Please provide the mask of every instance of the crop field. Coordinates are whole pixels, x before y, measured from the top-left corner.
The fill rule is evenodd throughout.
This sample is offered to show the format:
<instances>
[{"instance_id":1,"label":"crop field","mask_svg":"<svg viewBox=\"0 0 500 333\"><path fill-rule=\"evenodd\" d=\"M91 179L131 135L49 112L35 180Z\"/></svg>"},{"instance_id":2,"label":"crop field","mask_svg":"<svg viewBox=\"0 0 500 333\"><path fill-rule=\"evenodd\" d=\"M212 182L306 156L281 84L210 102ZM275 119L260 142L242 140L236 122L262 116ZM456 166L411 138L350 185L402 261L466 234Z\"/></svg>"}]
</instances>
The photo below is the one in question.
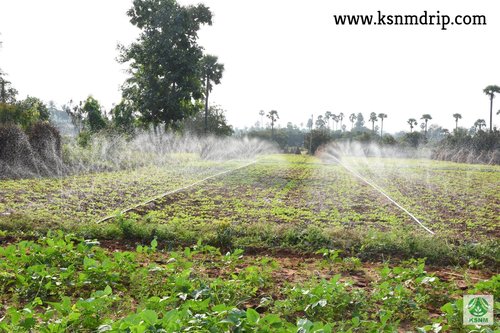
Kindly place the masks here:
<instances>
[{"instance_id":1,"label":"crop field","mask_svg":"<svg viewBox=\"0 0 500 333\"><path fill-rule=\"evenodd\" d=\"M266 159L220 178L210 180L201 187L178 193L157 201L154 205L135 211L146 224L180 224L187 230L192 229L198 232L215 221L226 224L240 236L250 235L249 230L265 230L265 234L277 236L291 229L302 230L313 227L325 230L348 230L372 228L376 230L413 229L417 232L421 229L411 218L368 185L360 181L340 165L296 156L285 161ZM366 164L356 168L371 179L379 182L389 195L406 207L440 236L455 240L477 240L494 239L500 237L500 193L498 189L499 167L478 167L474 170L455 168L451 163L439 162L411 161L402 166L401 161L389 160L377 169Z\"/></svg>"},{"instance_id":2,"label":"crop field","mask_svg":"<svg viewBox=\"0 0 500 333\"><path fill-rule=\"evenodd\" d=\"M95 173L57 179L42 179L0 180L0 221L15 220L17 226L29 223L29 228L33 227L33 223L41 228L70 227L94 222L118 210L141 203L159 194L182 187L215 174L233 169L243 165L242 161L214 162L197 160L191 156L187 155L181 159L177 158L174 162L164 167L146 167L129 171Z\"/></svg>"},{"instance_id":3,"label":"crop field","mask_svg":"<svg viewBox=\"0 0 500 333\"><path fill-rule=\"evenodd\" d=\"M462 326L462 294L491 294L500 300L500 167L413 159L345 157L339 161L325 153L318 157L287 155L264 155L253 161L206 161L190 156L164 167L82 175L56 179L0 180L0 299L0 331L87 332L97 331L136 332L205 332L374 332L415 331L423 332L472 331L477 328ZM392 201L356 175L376 184ZM497 324L475 330L492 333ZM422 225L397 206L395 202L410 212Z\"/></svg>"},{"instance_id":4,"label":"crop field","mask_svg":"<svg viewBox=\"0 0 500 333\"><path fill-rule=\"evenodd\" d=\"M330 230L368 228L387 230L398 228L421 229L410 217L374 189L354 176L342 166L332 160L293 156L275 155L261 158L257 162L157 200L145 206L139 207L127 216L150 226L180 225L187 230L198 232L204 227L211 228L215 225L226 224L242 235L250 234L244 230L263 230L276 236L276 231L314 227ZM212 162L187 158L183 163L178 162L164 168L151 167L138 170L92 174L56 179L2 180L0 190L0 223L34 221L39 228L86 227L115 212L141 203L162 193L177 189L221 172L233 170L248 163L244 161ZM500 170L498 166L465 165L437 161L369 158L346 158L343 162L378 185L395 200L410 211L428 227L440 236L459 241L494 239L500 237L500 192L498 188Z\"/></svg>"}]
</instances>

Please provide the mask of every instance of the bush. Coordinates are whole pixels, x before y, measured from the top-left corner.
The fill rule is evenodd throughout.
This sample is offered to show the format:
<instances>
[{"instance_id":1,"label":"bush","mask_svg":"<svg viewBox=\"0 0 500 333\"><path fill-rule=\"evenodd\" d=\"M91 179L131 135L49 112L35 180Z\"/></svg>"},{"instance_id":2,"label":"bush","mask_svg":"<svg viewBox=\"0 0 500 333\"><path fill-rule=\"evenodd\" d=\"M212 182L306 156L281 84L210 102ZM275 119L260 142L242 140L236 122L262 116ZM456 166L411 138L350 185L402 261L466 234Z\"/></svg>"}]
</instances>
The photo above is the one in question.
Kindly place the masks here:
<instances>
[{"instance_id":1,"label":"bush","mask_svg":"<svg viewBox=\"0 0 500 333\"><path fill-rule=\"evenodd\" d=\"M16 178L30 176L39 174L39 170L36 159L36 156L33 151L26 135L19 126L12 124L0 124L0 178Z\"/></svg>"},{"instance_id":2,"label":"bush","mask_svg":"<svg viewBox=\"0 0 500 333\"><path fill-rule=\"evenodd\" d=\"M37 176L50 176L62 173L62 158L61 137L56 128L46 122L39 122L30 127L27 135L18 125L12 124L4 124L0 125L0 178L21 178Z\"/></svg>"},{"instance_id":3,"label":"bush","mask_svg":"<svg viewBox=\"0 0 500 333\"><path fill-rule=\"evenodd\" d=\"M462 131L457 131L454 135L450 135L440 142L437 147L433 150L432 159L446 160L463 163L469 163L500 164L500 132L496 128L491 132L478 131L474 136Z\"/></svg>"},{"instance_id":4,"label":"bush","mask_svg":"<svg viewBox=\"0 0 500 333\"><path fill-rule=\"evenodd\" d=\"M40 159L40 163L43 163L47 173L52 174L56 174L60 173L62 166L62 158L61 137L58 130L53 126L47 122L37 122L28 130L28 135L32 150L37 154Z\"/></svg>"}]
</instances>

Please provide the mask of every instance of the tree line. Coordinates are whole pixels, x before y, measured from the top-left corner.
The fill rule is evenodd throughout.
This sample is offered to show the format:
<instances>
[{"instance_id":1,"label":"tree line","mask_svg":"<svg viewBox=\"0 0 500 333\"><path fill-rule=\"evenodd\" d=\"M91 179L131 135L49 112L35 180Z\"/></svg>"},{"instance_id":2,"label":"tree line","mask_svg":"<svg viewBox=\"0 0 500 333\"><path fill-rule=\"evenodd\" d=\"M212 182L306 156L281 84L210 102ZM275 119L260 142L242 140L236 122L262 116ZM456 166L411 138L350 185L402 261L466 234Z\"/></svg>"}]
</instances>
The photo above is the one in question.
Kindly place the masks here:
<instances>
[{"instance_id":1,"label":"tree line","mask_svg":"<svg viewBox=\"0 0 500 333\"><path fill-rule=\"evenodd\" d=\"M74 128L80 144L84 146L90 142L90 138L98 133L115 132L132 136L139 129L150 129L156 133L166 130L187 130L200 134L230 135L235 131L227 123L224 110L219 106L209 106L209 96L214 86L221 83L225 67L215 55L206 54L198 41L198 33L201 27L212 24L212 12L203 4L183 6L172 0L134 0L132 6L127 12L130 22L140 30L139 37L129 45L119 45L118 61L128 65L128 77L122 87L122 98L111 110L106 111L95 97L90 96L78 103L70 102L59 110L52 104L46 105L37 97L28 97L23 100L17 100L17 91L6 78L6 74L0 70L0 123L12 123L26 131L36 123L50 121L51 115L65 113ZM261 110L259 114L261 121L260 126L247 131L249 135L266 138L276 142L282 147L293 147L306 149L312 152L324 142L341 139L368 141L378 141L388 144L398 141L414 146L432 141L437 137L441 139L448 135L462 135L458 125L461 115L457 113L453 114L456 124L454 133L428 124L432 117L429 113L421 116L420 132L414 130L419 124L417 118L408 118L407 123L411 132L394 136L384 133L384 123L391 115L371 112L366 120L362 113L345 114L328 111L316 117L311 116L307 121L306 129L289 123L285 128L277 128L278 110L265 111ZM500 92L500 86L490 85L483 90L490 100L489 132L493 134L493 99ZM485 119L478 119L466 134L472 137L486 129ZM269 120L270 128L269 133L263 128L264 116ZM246 131L237 131L241 135ZM300 136L302 143L297 143Z\"/></svg>"},{"instance_id":2,"label":"tree line","mask_svg":"<svg viewBox=\"0 0 500 333\"><path fill-rule=\"evenodd\" d=\"M364 117L362 113L352 113L347 116L342 112L336 114L326 110L326 112L317 116L315 122L313 114L307 121L307 128L312 132L314 123L316 129L322 130L347 132L347 126L344 122L348 120L351 124L350 131L366 131L365 122ZM383 137L383 121L389 116L385 113L380 113L370 112L368 119L371 124L371 130L374 134L380 130L380 136ZM495 85L489 85L483 91L490 99L490 114L489 131L493 132L493 100L496 94L500 94L500 87ZM266 114L264 110L260 110L259 113L261 120L257 127L264 128L264 115L270 119L271 139L274 135L274 129L276 121L279 118L277 110L271 110ZM429 114L423 114L420 119L422 121L420 127L424 134L424 137L427 137L428 127L428 123L433 117ZM483 130L487 125L485 119L477 119L469 131L473 133ZM413 129L419 124L416 118L408 118L407 123L410 127L410 133L413 133ZM458 120L462 119L462 115L455 112L452 116L455 120L455 127L454 131L458 131ZM375 125L380 119L380 127ZM450 133L445 128L444 133ZM500 110L498 110L496 115L500 114ZM331 119L332 125L329 124Z\"/></svg>"},{"instance_id":3,"label":"tree line","mask_svg":"<svg viewBox=\"0 0 500 333\"><path fill-rule=\"evenodd\" d=\"M432 120L432 114L421 114L420 131L414 130L419 124L416 118L409 118L406 122L409 126L409 132L401 131L393 135L388 134L383 131L384 120L388 118L388 114L371 112L365 122L365 116L361 113L345 114L341 112L337 114L329 111L315 117L311 115L305 127L303 123L298 126L289 122L285 127L275 128L275 121L279 118L278 113L275 109L266 113L263 109L259 111L260 121L256 123L254 127L238 131L237 135L246 135L275 141L284 152L299 153L304 150L313 155L319 147L334 141L357 141L363 143L376 143L380 145L388 145L402 149L415 149L423 146L432 149L434 158L460 161L465 162L500 163L500 132L492 126L493 106L490 102L490 130L486 132L486 123L484 119L479 119L468 129L457 126L463 115L456 113L451 115L455 121L455 127L452 132L440 126L428 123ZM488 86L483 91L492 101L495 95L500 92L500 86ZM264 114L270 121L267 128L264 123ZM364 126L371 123L371 128ZM380 126L376 125L380 122Z\"/></svg>"}]
</instances>

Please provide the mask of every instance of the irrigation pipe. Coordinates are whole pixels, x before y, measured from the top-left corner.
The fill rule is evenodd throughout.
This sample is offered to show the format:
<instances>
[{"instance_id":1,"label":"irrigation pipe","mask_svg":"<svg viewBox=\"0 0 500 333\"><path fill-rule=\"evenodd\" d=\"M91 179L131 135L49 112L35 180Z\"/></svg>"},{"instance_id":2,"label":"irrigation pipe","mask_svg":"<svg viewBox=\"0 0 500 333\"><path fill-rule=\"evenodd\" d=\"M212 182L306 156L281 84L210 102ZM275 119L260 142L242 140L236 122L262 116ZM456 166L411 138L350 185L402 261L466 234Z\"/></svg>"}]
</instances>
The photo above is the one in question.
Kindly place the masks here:
<instances>
[{"instance_id":1,"label":"irrigation pipe","mask_svg":"<svg viewBox=\"0 0 500 333\"><path fill-rule=\"evenodd\" d=\"M233 169L228 170L220 172L214 175L212 175L200 180L185 186L172 190L166 192L156 196L146 201L133 206L121 211L117 214L108 216L96 222L98 224L106 221L116 217L121 214L124 214L140 207L148 204L152 202L173 194L180 192L193 187L208 180L218 177L225 174L230 173L249 166L256 163L258 161L253 161L251 162Z\"/></svg>"},{"instance_id":2,"label":"irrigation pipe","mask_svg":"<svg viewBox=\"0 0 500 333\"><path fill-rule=\"evenodd\" d=\"M332 158L336 160L338 164L339 164L355 176L357 177L372 187L380 193L385 197L391 202L403 211L422 227L425 230L432 235L435 235L435 233L424 225L411 213L394 200L379 187L375 184L369 181L365 178L355 171L351 169L344 164L337 158L335 156L331 156Z\"/></svg>"}]
</instances>

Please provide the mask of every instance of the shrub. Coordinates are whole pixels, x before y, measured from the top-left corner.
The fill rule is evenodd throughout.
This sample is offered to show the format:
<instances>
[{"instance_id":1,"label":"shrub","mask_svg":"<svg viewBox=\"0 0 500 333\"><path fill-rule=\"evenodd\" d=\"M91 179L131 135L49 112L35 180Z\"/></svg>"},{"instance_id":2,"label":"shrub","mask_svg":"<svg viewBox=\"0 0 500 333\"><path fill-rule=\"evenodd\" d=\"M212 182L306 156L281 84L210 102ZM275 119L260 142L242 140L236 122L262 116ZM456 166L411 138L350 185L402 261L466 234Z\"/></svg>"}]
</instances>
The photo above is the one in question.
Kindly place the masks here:
<instances>
[{"instance_id":1,"label":"shrub","mask_svg":"<svg viewBox=\"0 0 500 333\"><path fill-rule=\"evenodd\" d=\"M0 178L16 178L30 176L39 174L39 169L37 163L36 156L33 151L26 135L19 126L12 124L0 124Z\"/></svg>"},{"instance_id":2,"label":"shrub","mask_svg":"<svg viewBox=\"0 0 500 333\"><path fill-rule=\"evenodd\" d=\"M29 141L33 151L37 154L40 159L40 163L43 163L47 173L52 174L56 174L61 171L62 163L62 158L61 137L58 130L53 126L47 122L38 122L29 129L28 133Z\"/></svg>"}]
</instances>

